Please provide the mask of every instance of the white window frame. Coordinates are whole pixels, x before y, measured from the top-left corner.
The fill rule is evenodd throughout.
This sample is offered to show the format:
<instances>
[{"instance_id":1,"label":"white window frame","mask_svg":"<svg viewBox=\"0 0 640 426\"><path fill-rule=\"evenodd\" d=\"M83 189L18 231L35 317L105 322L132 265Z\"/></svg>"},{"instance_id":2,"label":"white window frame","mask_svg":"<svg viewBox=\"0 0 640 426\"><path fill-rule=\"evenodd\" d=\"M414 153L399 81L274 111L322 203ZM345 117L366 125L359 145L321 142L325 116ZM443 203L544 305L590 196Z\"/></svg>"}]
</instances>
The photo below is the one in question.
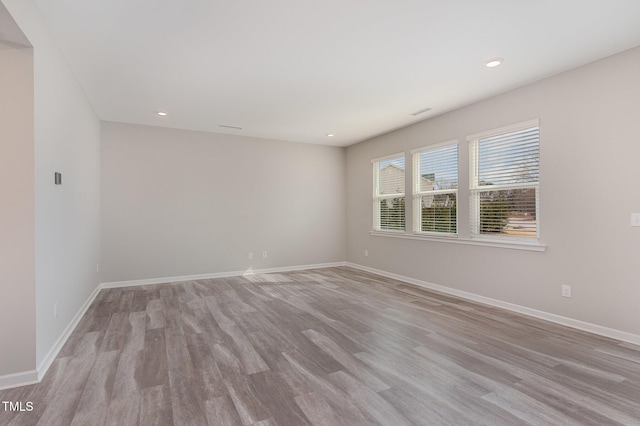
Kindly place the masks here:
<instances>
[{"instance_id":1,"label":"white window frame","mask_svg":"<svg viewBox=\"0 0 640 426\"><path fill-rule=\"evenodd\" d=\"M404 152L400 152L371 160L373 171L373 231L387 233L406 233L406 198L405 194L406 190L406 157ZM405 187L401 193L386 194L382 195L379 192L379 163L390 160L398 159L401 158L405 160ZM380 223L380 203L388 199L393 199L396 198L405 198L405 213L404 224L405 226L403 230L382 229Z\"/></svg>"},{"instance_id":2,"label":"white window frame","mask_svg":"<svg viewBox=\"0 0 640 426\"><path fill-rule=\"evenodd\" d=\"M466 138L469 144L469 214L471 238L479 240L492 240L504 242L540 242L539 181L533 182L510 184L484 185L480 185L478 173L479 166L478 145L478 140L488 137L523 130L528 128L537 127L540 133L540 126L539 119L535 119L471 135ZM480 201L479 197L481 192L513 189L528 189L530 188L534 189L536 195L535 199L536 207L536 238L516 236L480 234L479 230L480 222ZM540 150L540 141L537 149Z\"/></svg>"},{"instance_id":3,"label":"white window frame","mask_svg":"<svg viewBox=\"0 0 640 426\"><path fill-rule=\"evenodd\" d=\"M456 179L459 184L459 145L458 140L451 140L446 142L418 148L411 150L413 165L413 233L420 235L425 235L437 237L457 237L459 228L458 213L459 208L458 189L436 190L425 191L421 189L421 167L420 154L452 146L456 146ZM455 194L456 198L456 233L452 233L429 231L422 231L422 196L440 195L441 194Z\"/></svg>"}]
</instances>

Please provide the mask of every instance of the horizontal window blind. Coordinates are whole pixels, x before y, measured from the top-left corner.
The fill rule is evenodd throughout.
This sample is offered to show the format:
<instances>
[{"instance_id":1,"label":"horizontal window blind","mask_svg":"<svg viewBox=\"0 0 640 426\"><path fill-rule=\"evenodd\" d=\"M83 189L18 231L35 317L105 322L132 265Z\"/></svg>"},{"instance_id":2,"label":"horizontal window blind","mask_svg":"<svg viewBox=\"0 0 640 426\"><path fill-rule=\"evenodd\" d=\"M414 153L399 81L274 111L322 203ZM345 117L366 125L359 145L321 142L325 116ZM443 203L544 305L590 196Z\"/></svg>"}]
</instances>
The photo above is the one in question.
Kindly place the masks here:
<instances>
[{"instance_id":1,"label":"horizontal window blind","mask_svg":"<svg viewBox=\"0 0 640 426\"><path fill-rule=\"evenodd\" d=\"M418 211L416 215L418 222L415 228L418 232L453 234L457 234L457 194L442 194L438 196L424 196L417 197L416 203ZM434 203L434 197L437 199Z\"/></svg>"},{"instance_id":2,"label":"horizontal window blind","mask_svg":"<svg viewBox=\"0 0 640 426\"><path fill-rule=\"evenodd\" d=\"M477 144L478 168L477 167L478 186L522 183L538 181L539 163L539 131L538 126L514 132L478 139Z\"/></svg>"},{"instance_id":3,"label":"horizontal window blind","mask_svg":"<svg viewBox=\"0 0 640 426\"><path fill-rule=\"evenodd\" d=\"M391 198L383 199L378 201L379 215L379 225L378 229L383 230L388 230L405 231L405 201L404 197Z\"/></svg>"},{"instance_id":4,"label":"horizontal window blind","mask_svg":"<svg viewBox=\"0 0 640 426\"><path fill-rule=\"evenodd\" d=\"M414 182L413 186L414 204L414 231L419 232L457 234L457 199L458 177L458 143L451 143L432 148L426 148L413 154L414 168Z\"/></svg>"},{"instance_id":5,"label":"horizontal window blind","mask_svg":"<svg viewBox=\"0 0 640 426\"><path fill-rule=\"evenodd\" d=\"M405 157L398 157L380 161L373 162L374 172L374 229L383 230L391 230L402 231L406 229L405 222Z\"/></svg>"},{"instance_id":6,"label":"horizontal window blind","mask_svg":"<svg viewBox=\"0 0 640 426\"><path fill-rule=\"evenodd\" d=\"M476 235L538 238L538 212L539 200L538 193L539 171L539 126L527 126L521 129L483 137L470 141L470 178L471 183L470 200L471 234Z\"/></svg>"},{"instance_id":7,"label":"horizontal window blind","mask_svg":"<svg viewBox=\"0 0 640 426\"><path fill-rule=\"evenodd\" d=\"M526 188L522 189L512 189L492 191L482 191L478 193L479 203L479 234L498 234L525 237L536 237L537 227L536 218L537 192L536 188Z\"/></svg>"}]
</instances>

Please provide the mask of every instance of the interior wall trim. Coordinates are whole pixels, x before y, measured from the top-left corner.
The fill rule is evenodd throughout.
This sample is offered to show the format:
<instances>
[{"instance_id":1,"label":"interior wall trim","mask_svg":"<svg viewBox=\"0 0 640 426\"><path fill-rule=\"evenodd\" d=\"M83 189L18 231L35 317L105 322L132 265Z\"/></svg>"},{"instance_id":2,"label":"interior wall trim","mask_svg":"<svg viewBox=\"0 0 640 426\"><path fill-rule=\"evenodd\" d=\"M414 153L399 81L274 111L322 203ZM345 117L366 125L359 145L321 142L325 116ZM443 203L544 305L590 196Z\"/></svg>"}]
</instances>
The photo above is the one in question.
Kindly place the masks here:
<instances>
[{"instance_id":1,"label":"interior wall trim","mask_svg":"<svg viewBox=\"0 0 640 426\"><path fill-rule=\"evenodd\" d=\"M397 274L349 262L346 262L346 266L416 285L421 287L455 296L465 299L501 308L529 316L588 332L598 335L611 338L636 345L640 345L640 335L606 327L599 325L530 308L523 306L463 291L444 286Z\"/></svg>"},{"instance_id":2,"label":"interior wall trim","mask_svg":"<svg viewBox=\"0 0 640 426\"><path fill-rule=\"evenodd\" d=\"M44 358L37 367L37 381L39 382L44 376L57 356L69 337L93 302L101 289L100 285L98 285L77 312Z\"/></svg>"},{"instance_id":3,"label":"interior wall trim","mask_svg":"<svg viewBox=\"0 0 640 426\"><path fill-rule=\"evenodd\" d=\"M249 269L242 271L233 271L195 275L177 276L157 278L132 280L127 281L107 282L101 283L100 288L115 288L166 283L206 279L233 277L237 276L270 273L286 272L300 270L314 269L334 267L345 266L346 262L338 262L315 264L302 265L279 267L259 269Z\"/></svg>"},{"instance_id":4,"label":"interior wall trim","mask_svg":"<svg viewBox=\"0 0 640 426\"><path fill-rule=\"evenodd\" d=\"M35 370L27 371L0 376L0 390L2 390L34 384L39 382L36 369Z\"/></svg>"},{"instance_id":5,"label":"interior wall trim","mask_svg":"<svg viewBox=\"0 0 640 426\"><path fill-rule=\"evenodd\" d=\"M99 293L102 289L187 281L201 279L218 278L269 273L347 266L432 290L448 294L472 301L486 304L595 334L634 344L640 345L640 335L626 332L578 320L475 294L370 267L350 262L334 262L328 263L290 266L240 271L233 271L216 273L112 282L107 282L99 284L75 315L51 349L38 366L37 370L28 371L0 376L0 390L38 383L46 373L71 334Z\"/></svg>"},{"instance_id":6,"label":"interior wall trim","mask_svg":"<svg viewBox=\"0 0 640 426\"><path fill-rule=\"evenodd\" d=\"M8 375L0 377L0 390L38 383L44 376L71 334L99 293L103 289L135 286L195 280L200 279L219 278L267 273L272 273L324 268L345 266L347 262L337 262L279 267L240 271L235 271L205 274L147 279L113 282L100 283L88 298L73 318L45 357L40 363L36 370Z\"/></svg>"}]
</instances>

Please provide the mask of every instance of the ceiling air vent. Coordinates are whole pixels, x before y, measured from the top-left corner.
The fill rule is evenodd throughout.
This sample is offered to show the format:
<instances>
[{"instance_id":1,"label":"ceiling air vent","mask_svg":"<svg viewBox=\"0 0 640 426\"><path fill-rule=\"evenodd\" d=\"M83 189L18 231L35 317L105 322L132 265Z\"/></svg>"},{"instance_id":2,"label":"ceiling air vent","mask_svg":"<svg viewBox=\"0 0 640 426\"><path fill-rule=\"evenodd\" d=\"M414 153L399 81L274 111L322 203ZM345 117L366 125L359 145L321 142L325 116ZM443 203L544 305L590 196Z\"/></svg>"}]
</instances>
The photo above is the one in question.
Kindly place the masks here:
<instances>
[{"instance_id":1,"label":"ceiling air vent","mask_svg":"<svg viewBox=\"0 0 640 426\"><path fill-rule=\"evenodd\" d=\"M411 114L414 117L429 111L431 111L432 108L424 108L424 109L417 111Z\"/></svg>"}]
</instances>

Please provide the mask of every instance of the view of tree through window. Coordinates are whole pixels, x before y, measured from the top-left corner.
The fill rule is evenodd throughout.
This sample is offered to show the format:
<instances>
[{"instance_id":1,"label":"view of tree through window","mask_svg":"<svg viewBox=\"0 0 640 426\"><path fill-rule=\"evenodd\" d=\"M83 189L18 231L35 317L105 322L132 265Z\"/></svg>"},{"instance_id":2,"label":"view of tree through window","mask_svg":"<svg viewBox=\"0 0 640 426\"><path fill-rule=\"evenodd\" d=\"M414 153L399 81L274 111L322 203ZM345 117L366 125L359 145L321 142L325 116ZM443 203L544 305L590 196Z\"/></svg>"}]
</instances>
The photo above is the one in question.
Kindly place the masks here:
<instances>
[{"instance_id":1,"label":"view of tree through window","mask_svg":"<svg viewBox=\"0 0 640 426\"><path fill-rule=\"evenodd\" d=\"M466 193L462 202L469 211L470 237L538 238L540 135L538 119L526 122L468 137L469 147L469 181L468 204ZM380 231L406 231L406 204L411 205L413 222L410 230L415 233L459 236L458 221L458 159L458 140L442 143L412 150L412 172L407 174L404 152L373 160L373 229ZM412 179L412 199L405 198L405 181L407 175Z\"/></svg>"},{"instance_id":2,"label":"view of tree through window","mask_svg":"<svg viewBox=\"0 0 640 426\"><path fill-rule=\"evenodd\" d=\"M471 204L472 234L480 235L485 234L524 237L537 237L537 224L539 165L539 127L535 125L516 130L471 140Z\"/></svg>"},{"instance_id":3,"label":"view of tree through window","mask_svg":"<svg viewBox=\"0 0 640 426\"><path fill-rule=\"evenodd\" d=\"M405 230L405 201L404 197L390 198L380 201L380 229L387 230Z\"/></svg>"},{"instance_id":4,"label":"view of tree through window","mask_svg":"<svg viewBox=\"0 0 640 426\"><path fill-rule=\"evenodd\" d=\"M455 141L444 146L428 147L413 152L414 164L414 215L415 221L414 230L421 232L453 234L457 233L457 199L458 177L458 145Z\"/></svg>"}]
</instances>

